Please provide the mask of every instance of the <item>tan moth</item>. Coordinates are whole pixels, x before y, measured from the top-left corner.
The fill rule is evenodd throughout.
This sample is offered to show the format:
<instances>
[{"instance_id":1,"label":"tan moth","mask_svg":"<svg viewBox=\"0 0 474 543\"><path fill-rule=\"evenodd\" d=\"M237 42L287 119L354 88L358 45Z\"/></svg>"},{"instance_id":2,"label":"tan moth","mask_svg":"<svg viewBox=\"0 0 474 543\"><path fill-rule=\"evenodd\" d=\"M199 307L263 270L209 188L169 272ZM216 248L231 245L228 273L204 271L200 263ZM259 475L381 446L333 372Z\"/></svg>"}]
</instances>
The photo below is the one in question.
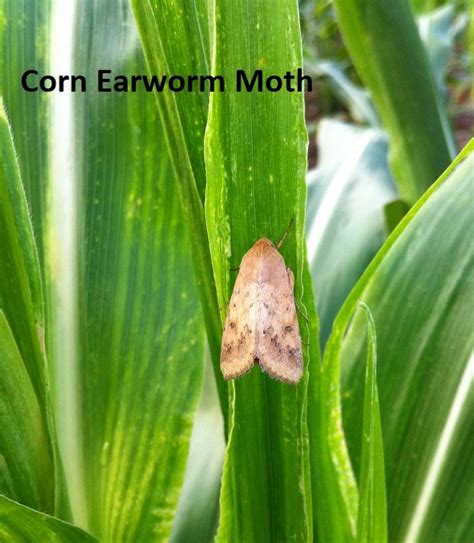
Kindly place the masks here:
<instances>
[{"instance_id":1,"label":"tan moth","mask_svg":"<svg viewBox=\"0 0 474 543\"><path fill-rule=\"evenodd\" d=\"M271 377L290 384L298 384L303 374L302 358L302 346L294 296L294 277L290 268L286 267L283 257L273 243L266 238L262 238L243 256L231 298L223 334L220 363L222 373L225 379L234 379L248 373L256 363Z\"/></svg>"}]
</instances>

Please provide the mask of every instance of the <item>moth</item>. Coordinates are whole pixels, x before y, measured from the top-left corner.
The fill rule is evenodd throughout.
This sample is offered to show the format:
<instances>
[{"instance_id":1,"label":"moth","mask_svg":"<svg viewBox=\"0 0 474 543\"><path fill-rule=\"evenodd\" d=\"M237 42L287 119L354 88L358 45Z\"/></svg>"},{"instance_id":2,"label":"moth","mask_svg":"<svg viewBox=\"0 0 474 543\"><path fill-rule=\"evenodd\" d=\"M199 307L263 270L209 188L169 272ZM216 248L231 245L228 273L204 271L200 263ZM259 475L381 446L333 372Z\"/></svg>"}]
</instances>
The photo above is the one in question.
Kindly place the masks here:
<instances>
[{"instance_id":1,"label":"moth","mask_svg":"<svg viewBox=\"0 0 474 543\"><path fill-rule=\"evenodd\" d=\"M298 323L294 293L294 276L290 268L286 266L283 258L278 249L281 243L276 246L268 239L262 238L243 256L230 301L222 339L220 365L223 376L226 380L238 378L249 372L256 363L272 378L291 384L297 384L300 380L303 372L301 336Z\"/></svg>"}]
</instances>

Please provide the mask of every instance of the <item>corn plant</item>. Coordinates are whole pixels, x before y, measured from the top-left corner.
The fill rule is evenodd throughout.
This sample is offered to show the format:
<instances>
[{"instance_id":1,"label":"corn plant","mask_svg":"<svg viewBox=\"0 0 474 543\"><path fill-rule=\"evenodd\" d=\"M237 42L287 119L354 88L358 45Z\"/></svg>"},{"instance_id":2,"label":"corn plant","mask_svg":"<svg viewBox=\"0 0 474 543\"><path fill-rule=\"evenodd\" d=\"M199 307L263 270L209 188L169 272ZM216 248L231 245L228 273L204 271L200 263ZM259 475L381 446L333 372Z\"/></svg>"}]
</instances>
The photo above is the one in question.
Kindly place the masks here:
<instances>
[{"instance_id":1,"label":"corn plant","mask_svg":"<svg viewBox=\"0 0 474 543\"><path fill-rule=\"evenodd\" d=\"M94 85L100 69L115 74L215 74L232 82L237 70L282 74L304 66L298 2L251 0L114 0L54 3L50 0L1 0L0 5L0 455L0 541L206 542L347 541L471 541L474 536L473 366L472 199L474 176L474 142L457 151L444 101L438 58L422 40L409 2L334 1L336 22L363 88L358 88L337 65L304 53L307 71L331 80L359 126L326 119L318 122L318 167L307 173L307 130L303 92L208 92L98 92ZM295 295L303 344L304 376L296 387L273 380L256 368L239 380L224 382L219 368L222 328L241 256L262 236L276 243L287 231L281 252L295 276ZM83 92L25 92L20 77L28 68L43 74L81 74L90 86ZM305 20L319 15L308 2L300 2Z\"/></svg>"}]
</instances>

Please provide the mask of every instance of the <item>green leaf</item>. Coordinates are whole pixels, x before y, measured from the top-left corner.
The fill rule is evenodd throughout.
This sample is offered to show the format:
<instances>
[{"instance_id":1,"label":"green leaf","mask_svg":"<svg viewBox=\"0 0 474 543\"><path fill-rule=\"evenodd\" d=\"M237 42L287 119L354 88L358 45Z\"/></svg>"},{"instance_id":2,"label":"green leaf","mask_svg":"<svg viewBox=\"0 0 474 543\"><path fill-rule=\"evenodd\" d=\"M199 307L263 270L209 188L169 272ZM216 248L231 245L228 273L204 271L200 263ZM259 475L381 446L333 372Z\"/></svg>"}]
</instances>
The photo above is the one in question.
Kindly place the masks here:
<instances>
[{"instance_id":1,"label":"green leaf","mask_svg":"<svg viewBox=\"0 0 474 543\"><path fill-rule=\"evenodd\" d=\"M434 77L440 93L443 97L446 91L444 80L447 72L449 57L452 51L455 34L455 29L453 26L453 21L455 13L455 8L454 4L447 4L429 13L420 16L417 21L421 39L425 47Z\"/></svg>"},{"instance_id":2,"label":"green leaf","mask_svg":"<svg viewBox=\"0 0 474 543\"><path fill-rule=\"evenodd\" d=\"M359 303L366 315L368 329L367 334L368 349L365 380L363 427L361 454L360 492L357 533L357 542L372 542L382 543L387 541L387 517L383 449L379 404L376 377L377 353L376 328L370 309L363 303Z\"/></svg>"},{"instance_id":3,"label":"green leaf","mask_svg":"<svg viewBox=\"0 0 474 543\"><path fill-rule=\"evenodd\" d=\"M401 221L406 214L409 210L409 206L402 199L398 199L392 201L385 205L384 210L386 228L390 234Z\"/></svg>"},{"instance_id":4,"label":"green leaf","mask_svg":"<svg viewBox=\"0 0 474 543\"><path fill-rule=\"evenodd\" d=\"M35 69L41 74L48 73L50 50L51 0L1 0L0 5L0 94L3 98L11 121L20 168L27 198L31 211L32 220L40 257L43 253L43 231L46 219L47 195L46 189L49 173L49 139L45 136L48 132L49 113L51 100L46 93L24 91L21 85L21 76L27 69Z\"/></svg>"},{"instance_id":5,"label":"green leaf","mask_svg":"<svg viewBox=\"0 0 474 543\"><path fill-rule=\"evenodd\" d=\"M472 225L472 195L474 176L474 142L470 143L451 166L428 192L409 212L392 234L351 293L336 320L334 336L341 338L357 300L362 300L369 305L377 323L378 345L378 381L384 441L390 540L435 540L440 529L447 533L472 533L471 508L467 507L468 496L472 494L472 481L448 481L447 474L472 463L472 455L466 455L464 439L454 440L454 436L469 407L468 395L458 391L469 390L469 357L474 341L470 320L474 298L471 273L473 254L470 236L466 235ZM345 337L342 362L343 374L344 425L355 469L360 465L360 443L362 404L361 375L366 344L363 321L356 317ZM455 405L459 405L456 414L451 416ZM433 518L432 511L438 512L437 519ZM453 524L446 526L447 518Z\"/></svg>"},{"instance_id":6,"label":"green leaf","mask_svg":"<svg viewBox=\"0 0 474 543\"><path fill-rule=\"evenodd\" d=\"M43 356L43 331L44 321L40 271L33 232L10 130L5 111L0 103L0 244L2 256L0 263L0 309L3 321L3 333L0 339L3 344L2 363L3 387L15 395L13 380L22 380L23 397L5 398L5 408L10 412L12 403L21 402L27 394L32 403L23 406L25 410L31 409L29 422L25 420L25 451L17 459L33 479L29 482L25 479L25 474L8 464L14 461L15 452L12 446L19 439L17 427L9 421L3 429L0 446L1 454L7 457L7 475L2 475L1 491L41 510L52 512L54 500L54 469L53 456L48 434L48 408L45 360ZM34 458L35 452L31 442L39 437L38 458ZM15 377L8 375L8 367L15 368ZM44 484L40 485L38 479L45 479Z\"/></svg>"},{"instance_id":7,"label":"green leaf","mask_svg":"<svg viewBox=\"0 0 474 543\"><path fill-rule=\"evenodd\" d=\"M36 392L41 402L42 410L45 411L45 364L42 351L43 346L44 313L38 257L28 207L17 161L12 136L5 111L0 103L0 240L2 252L2 259L0 265L0 307L4 312L14 332L24 361Z\"/></svg>"},{"instance_id":8,"label":"green leaf","mask_svg":"<svg viewBox=\"0 0 474 543\"><path fill-rule=\"evenodd\" d=\"M0 541L7 543L36 543L39 541L46 543L92 543L97 541L94 537L80 529L72 525L19 504L0 495Z\"/></svg>"},{"instance_id":9,"label":"green leaf","mask_svg":"<svg viewBox=\"0 0 474 543\"><path fill-rule=\"evenodd\" d=\"M51 5L50 0L3 0L0 4L0 91L5 100L15 143L15 155L11 148L6 131L3 108L1 113L3 158L4 173L9 177L8 182L15 225L8 235L18 243L23 255L6 252L2 264L7 266L6 280L1 280L0 309L4 310L36 392L44 418L48 423L53 451L55 474L48 480L56 485L54 513L65 518L69 518L69 509L61 463L58 451L47 381L46 355L48 334L48 316L47 275L44 251L48 215L47 204L50 175L49 159L50 125L50 99L46 93L25 92L21 86L21 76L26 69L35 69L41 74L48 72L50 51ZM45 295L45 306L41 292L41 275L44 279ZM8 186L1 180L2 190ZM11 266L16 268L15 273L11 273ZM46 511L54 512L49 505Z\"/></svg>"},{"instance_id":10,"label":"green leaf","mask_svg":"<svg viewBox=\"0 0 474 543\"><path fill-rule=\"evenodd\" d=\"M322 365L318 370L313 366L310 378L308 393L308 421L310 441L314 519L316 527L317 541L355 541L358 504L358 491L349 456L342 426L342 420L340 390L340 368L338 352L338 343L332 335L325 351ZM315 320L314 312L308 311L309 323Z\"/></svg>"},{"instance_id":11,"label":"green leaf","mask_svg":"<svg viewBox=\"0 0 474 543\"><path fill-rule=\"evenodd\" d=\"M0 444L1 450L0 479L2 483L2 492L23 503L40 510L52 511L54 490L53 466L48 432L35 391L22 359L13 335L3 312L0 309L0 421Z\"/></svg>"},{"instance_id":12,"label":"green leaf","mask_svg":"<svg viewBox=\"0 0 474 543\"><path fill-rule=\"evenodd\" d=\"M139 540L160 541L169 539L185 470L194 413L202 386L205 340L198 295L193 277L190 251L160 124L152 94L143 91L105 94L90 88L87 93L74 95L74 139L70 144L74 167L54 184L59 207L65 204L57 197L65 191L71 205L67 218L78 217L70 238L69 255L61 252L62 245L51 243L47 254L56 265L57 274L51 278L54 304L52 336L57 421L75 522L105 541ZM85 74L89 83L96 82L97 69L110 68L113 75L145 73L144 62L128 1L77 4L73 73ZM60 240L69 226L55 209L49 240ZM94 27L92 40L82 39ZM72 137L66 126L63 137Z\"/></svg>"},{"instance_id":13,"label":"green leaf","mask_svg":"<svg viewBox=\"0 0 474 543\"><path fill-rule=\"evenodd\" d=\"M366 123L374 127L380 127L380 122L369 94L366 90L355 85L345 73L343 67L337 62L326 60L319 60L314 63L307 61L307 70L317 76L323 76L327 77L335 93L345 106L349 109L352 119L360 123Z\"/></svg>"},{"instance_id":14,"label":"green leaf","mask_svg":"<svg viewBox=\"0 0 474 543\"><path fill-rule=\"evenodd\" d=\"M208 107L208 87L202 92L172 92L168 89L155 95L175 177L175 181L191 243L195 273L202 304L207 334L222 411L227 412L227 387L220 373L219 366L221 335L221 326L204 213L204 193L206 184L203 147ZM140 0L131 0L143 48L150 73L187 76L191 74L209 74L210 54L208 0L197 0L190 3L186 0L172 0L144 2Z\"/></svg>"},{"instance_id":15,"label":"green leaf","mask_svg":"<svg viewBox=\"0 0 474 543\"><path fill-rule=\"evenodd\" d=\"M474 492L474 485L471 478L465 475L474 472L474 444L472 438L474 431L474 388L472 384L474 380L474 357L471 356L465 371L465 377L461 381L451 408L445 430L441 446L437 450L436 462L432 463L432 473L436 475L436 470L445 457L449 458L436 478L429 479L435 481L436 485L425 484L419 510L422 514L425 509L425 514L417 516L419 527L419 541L430 540L435 536L441 540L452 541L461 543L472 540L474 536L473 514Z\"/></svg>"},{"instance_id":16,"label":"green leaf","mask_svg":"<svg viewBox=\"0 0 474 543\"><path fill-rule=\"evenodd\" d=\"M317 306L320 319L320 340L322 348L326 344L336 315L349 292L385 239L383 207L397 196L396 189L389 172L387 160L387 144L385 135L380 130L360 128L334 120L322 120L319 125L317 141L319 161L318 167L307 174L308 190L307 217L306 225L308 254L313 280L317 291Z\"/></svg>"},{"instance_id":17,"label":"green leaf","mask_svg":"<svg viewBox=\"0 0 474 543\"><path fill-rule=\"evenodd\" d=\"M306 152L307 138L304 122L302 93L292 92L235 92L236 69L245 70L250 77L254 70L262 68L266 76L295 70L302 65L301 43L297 7L294 2L235 2L218 0L215 4L213 25L214 47L212 72L223 76L228 85L224 91L212 94L206 137L206 170L207 174L206 213L216 285L223 318L235 277L231 269L239 266L243 254L262 236L278 242L293 218L294 222L281 252L295 276L295 295L304 314L313 303L311 290L303 292L303 273L305 261L303 232L304 226ZM306 393L308 365L317 365L317 360L310 359L305 348L305 377L297 387L270 380L258 368L230 385L229 436L222 484L218 541L273 541L284 540L307 541L312 539L312 519L308 440L306 418ZM309 342L306 321L301 317L300 325L304 342ZM310 339L317 345L317 336Z\"/></svg>"},{"instance_id":18,"label":"green leaf","mask_svg":"<svg viewBox=\"0 0 474 543\"><path fill-rule=\"evenodd\" d=\"M222 414L220 408L214 377L209 364L205 379L200 405L195 417L190 449L184 485L182 489L178 507L174 521L171 543L187 543L191 541L195 543L206 543L212 541L217 531L220 485L225 448Z\"/></svg>"},{"instance_id":19,"label":"green leaf","mask_svg":"<svg viewBox=\"0 0 474 543\"><path fill-rule=\"evenodd\" d=\"M336 13L346 46L360 77L371 94L384 126L390 136L390 159L393 172L402 198L410 204L414 203L449 164L452 151L450 147L451 136L445 112L441 105L425 52L407 0L389 4L381 0L357 0L350 2L335 0Z\"/></svg>"}]
</instances>

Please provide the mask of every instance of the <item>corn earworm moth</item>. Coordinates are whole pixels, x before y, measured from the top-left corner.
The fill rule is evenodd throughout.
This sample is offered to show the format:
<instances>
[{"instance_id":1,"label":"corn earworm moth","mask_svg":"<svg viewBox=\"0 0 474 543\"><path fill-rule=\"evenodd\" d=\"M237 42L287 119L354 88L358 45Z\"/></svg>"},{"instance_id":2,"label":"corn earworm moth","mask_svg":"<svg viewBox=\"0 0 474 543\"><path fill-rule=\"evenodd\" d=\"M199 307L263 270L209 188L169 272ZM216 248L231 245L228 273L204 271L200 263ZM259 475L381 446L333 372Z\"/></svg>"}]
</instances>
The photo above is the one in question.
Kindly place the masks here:
<instances>
[{"instance_id":1,"label":"corn earworm moth","mask_svg":"<svg viewBox=\"0 0 474 543\"><path fill-rule=\"evenodd\" d=\"M294 296L294 277L290 268L286 267L283 257L273 243L266 238L262 238L243 256L231 298L223 334L220 362L221 370L225 379L234 379L242 376L251 370L255 364L260 365L261 369L271 377L290 384L297 384L300 380L303 372L301 339Z\"/></svg>"}]
</instances>

